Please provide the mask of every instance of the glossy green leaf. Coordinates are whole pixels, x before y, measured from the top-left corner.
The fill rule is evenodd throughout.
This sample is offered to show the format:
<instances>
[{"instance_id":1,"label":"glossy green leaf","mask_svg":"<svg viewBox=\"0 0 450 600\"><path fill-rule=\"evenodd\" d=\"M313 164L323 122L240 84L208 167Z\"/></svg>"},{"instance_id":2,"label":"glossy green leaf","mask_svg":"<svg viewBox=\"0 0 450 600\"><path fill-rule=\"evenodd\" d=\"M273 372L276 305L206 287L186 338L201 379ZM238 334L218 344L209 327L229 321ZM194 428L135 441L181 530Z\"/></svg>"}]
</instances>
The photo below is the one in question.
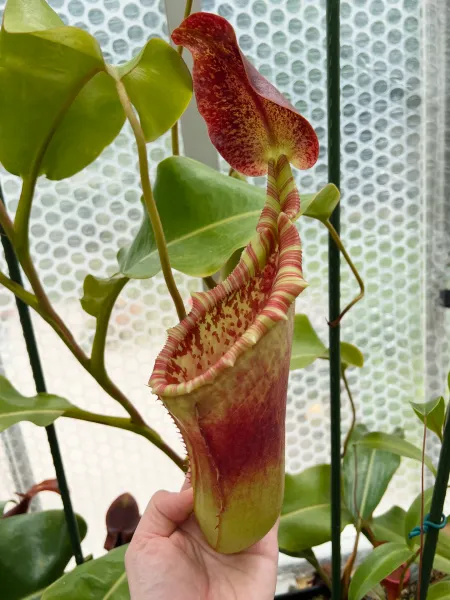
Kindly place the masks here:
<instances>
[{"instance_id":1,"label":"glossy green leaf","mask_svg":"<svg viewBox=\"0 0 450 600\"><path fill-rule=\"evenodd\" d=\"M422 462L422 450L396 435L379 432L374 432L367 435L356 443L357 445L383 450L397 454L406 458L410 458ZM436 471L431 460L428 456L425 456L425 463L432 473L435 475Z\"/></svg>"},{"instance_id":2,"label":"glossy green leaf","mask_svg":"<svg viewBox=\"0 0 450 600\"><path fill-rule=\"evenodd\" d=\"M393 476L400 465L401 459L397 454L373 448L362 446L356 446L355 443L366 435L368 431L364 425L357 425L354 430L343 463L344 498L347 506L352 514L355 524L361 518L366 521L371 518L374 511L381 500Z\"/></svg>"},{"instance_id":3,"label":"glossy green leaf","mask_svg":"<svg viewBox=\"0 0 450 600\"><path fill-rule=\"evenodd\" d=\"M97 318L105 311L110 311L120 292L128 281L126 277L114 277L107 279L100 279L88 274L85 279L83 289L84 293L80 302L85 312Z\"/></svg>"},{"instance_id":4,"label":"glossy green leaf","mask_svg":"<svg viewBox=\"0 0 450 600\"><path fill-rule=\"evenodd\" d=\"M191 276L204 277L216 273L237 249L245 247L253 235L257 221L265 201L265 194L262 189L235 178L223 175L205 165L186 157L171 157L159 163L154 192L167 240L172 267ZM138 233L130 247L121 249L118 256L121 273L129 278L142 279L153 277L161 269L152 229L146 216ZM301 195L301 213L308 217L308 206L314 195Z\"/></svg>"},{"instance_id":5,"label":"glossy green leaf","mask_svg":"<svg viewBox=\"0 0 450 600\"><path fill-rule=\"evenodd\" d=\"M188 68L176 50L163 40L155 38L149 40L141 52L128 63L117 67L117 71L127 91L128 96L137 110L144 133L147 142L154 141L173 126L186 109L192 96L192 80Z\"/></svg>"},{"instance_id":6,"label":"glossy green leaf","mask_svg":"<svg viewBox=\"0 0 450 600\"><path fill-rule=\"evenodd\" d=\"M124 557L127 546L123 546L111 551L106 555L98 559L90 561L76 568L65 575L46 590L42 596L42 600L78 600L82 599L97 600L130 600L130 596L125 572Z\"/></svg>"},{"instance_id":7,"label":"glossy green leaf","mask_svg":"<svg viewBox=\"0 0 450 600\"><path fill-rule=\"evenodd\" d=\"M388 543L375 548L364 561L356 570L352 578L349 590L349 600L360 600L374 587L395 570L410 559L415 554L403 543Z\"/></svg>"},{"instance_id":8,"label":"glossy green leaf","mask_svg":"<svg viewBox=\"0 0 450 600\"><path fill-rule=\"evenodd\" d=\"M323 222L329 219L335 208L339 202L340 196L338 188L333 184L328 184L316 194L301 197L302 213L309 217L314 218Z\"/></svg>"},{"instance_id":9,"label":"glossy green leaf","mask_svg":"<svg viewBox=\"0 0 450 600\"><path fill-rule=\"evenodd\" d=\"M59 180L71 176L80 171L95 160L105 148L111 144L120 132L125 120L125 115L117 94L115 82L108 74L101 72L87 82L70 106L58 125L43 158L41 172L46 174L47 178L53 180Z\"/></svg>"},{"instance_id":10,"label":"glossy green leaf","mask_svg":"<svg viewBox=\"0 0 450 600\"><path fill-rule=\"evenodd\" d=\"M426 415L427 424L427 428L437 434L440 440L442 441L442 433L445 416L445 402L443 396L441 396L426 403L420 404L411 402L411 405L415 413L423 424L425 415Z\"/></svg>"},{"instance_id":11,"label":"glossy green leaf","mask_svg":"<svg viewBox=\"0 0 450 600\"><path fill-rule=\"evenodd\" d=\"M404 537L410 548L417 548L420 543L420 536L416 536L410 540L408 536L409 532L421 523L421 494L418 494L408 510L405 517L404 530ZM439 534L434 563L434 568L445 573L450 573L450 536L445 528L439 532ZM430 509L433 491L432 487L424 491L424 514L426 515Z\"/></svg>"},{"instance_id":12,"label":"glossy green leaf","mask_svg":"<svg viewBox=\"0 0 450 600\"><path fill-rule=\"evenodd\" d=\"M443 580L445 581L440 581L430 586L427 595L427 600L448 600L450 597L450 580Z\"/></svg>"},{"instance_id":13,"label":"glossy green leaf","mask_svg":"<svg viewBox=\"0 0 450 600\"><path fill-rule=\"evenodd\" d=\"M390 542L403 543L405 538L404 533L406 512L401 508L397 506L393 506L389 511L375 518L369 523L372 531L377 541L382 542Z\"/></svg>"},{"instance_id":14,"label":"glossy green leaf","mask_svg":"<svg viewBox=\"0 0 450 600\"><path fill-rule=\"evenodd\" d=\"M17 175L25 176L33 172L44 173L55 180L71 175L91 162L115 137L123 124L124 116L111 78L104 73L105 65L98 43L88 32L72 27L67 27L44 0L8 0L4 14L3 27L0 36L0 90L0 161L7 170Z\"/></svg>"},{"instance_id":15,"label":"glossy green leaf","mask_svg":"<svg viewBox=\"0 0 450 600\"><path fill-rule=\"evenodd\" d=\"M52 423L69 408L73 408L69 402L61 397L49 394L40 394L30 397L26 397L19 393L10 383L6 378L0 375L0 432L12 425L22 421L30 421L36 425L42 426L46 426Z\"/></svg>"},{"instance_id":16,"label":"glossy green leaf","mask_svg":"<svg viewBox=\"0 0 450 600\"><path fill-rule=\"evenodd\" d=\"M281 514L278 538L280 551L292 555L296 555L331 539L331 525L330 484L331 470L329 465L319 465L310 468L296 475L286 474L284 498ZM342 530L351 520L348 511L343 507L341 518L341 524Z\"/></svg>"},{"instance_id":17,"label":"glossy green leaf","mask_svg":"<svg viewBox=\"0 0 450 600\"><path fill-rule=\"evenodd\" d=\"M44 588L61 576L72 555L72 549L63 510L54 510L15 516L0 520L0 577L2 597L9 600L18 600L24 597ZM85 536L87 528L86 524L82 518L77 516L81 539Z\"/></svg>"},{"instance_id":18,"label":"glossy green leaf","mask_svg":"<svg viewBox=\"0 0 450 600\"><path fill-rule=\"evenodd\" d=\"M326 352L326 348L314 330L308 317L303 314L296 314L294 320L294 329L290 367L291 370L305 368Z\"/></svg>"},{"instance_id":19,"label":"glossy green leaf","mask_svg":"<svg viewBox=\"0 0 450 600\"><path fill-rule=\"evenodd\" d=\"M253 234L265 197L261 190L237 179L223 175L194 160L180 157L171 157L158 164L154 193L165 233L172 267L189 275L201 277L211 275L220 269L234 251L245 246ZM128 277L141 279L154 276L161 269L156 245L149 221L146 216L137 235L130 248L120 250L118 257L121 273Z\"/></svg>"}]
</instances>

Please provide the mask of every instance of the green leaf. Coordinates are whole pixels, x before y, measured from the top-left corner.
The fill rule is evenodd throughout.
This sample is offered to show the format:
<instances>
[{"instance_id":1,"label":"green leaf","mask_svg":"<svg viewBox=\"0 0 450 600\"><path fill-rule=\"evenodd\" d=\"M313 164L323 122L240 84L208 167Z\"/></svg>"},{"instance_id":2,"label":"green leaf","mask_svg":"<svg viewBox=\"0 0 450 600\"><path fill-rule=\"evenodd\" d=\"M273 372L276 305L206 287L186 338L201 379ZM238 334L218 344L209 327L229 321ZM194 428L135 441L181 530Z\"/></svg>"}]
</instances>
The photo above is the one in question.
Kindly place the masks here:
<instances>
[{"instance_id":1,"label":"green leaf","mask_svg":"<svg viewBox=\"0 0 450 600\"><path fill-rule=\"evenodd\" d=\"M158 164L154 193L167 239L169 254L173 268L191 276L200 277L210 276L219 270L235 251L246 246L254 234L257 221L265 201L264 190L232 177L223 175L201 163L185 157L171 157ZM142 279L152 277L160 271L160 265L156 245L149 221L146 216L138 233L130 247L121 249L118 256L121 273L129 278ZM302 195L302 211L308 216L308 206L314 195Z\"/></svg>"},{"instance_id":2,"label":"green leaf","mask_svg":"<svg viewBox=\"0 0 450 600\"><path fill-rule=\"evenodd\" d=\"M446 580L444 581L440 581L434 584L429 588L427 596L427 600L448 600L450 597L450 581Z\"/></svg>"},{"instance_id":3,"label":"green leaf","mask_svg":"<svg viewBox=\"0 0 450 600\"><path fill-rule=\"evenodd\" d=\"M69 408L74 408L68 401L58 396L47 394L40 394L30 397L26 397L19 393L10 383L6 378L0 375L0 432L12 425L22 421L30 421L36 425L43 426L47 426L64 413Z\"/></svg>"},{"instance_id":4,"label":"green leaf","mask_svg":"<svg viewBox=\"0 0 450 600\"><path fill-rule=\"evenodd\" d=\"M126 277L114 277L107 279L100 279L88 274L85 279L83 289L84 293L80 302L85 311L92 316L99 318L105 311L109 312L114 304L118 296L128 280Z\"/></svg>"},{"instance_id":5,"label":"green leaf","mask_svg":"<svg viewBox=\"0 0 450 600\"><path fill-rule=\"evenodd\" d=\"M360 517L364 520L369 520L382 498L393 476L400 465L401 459L397 454L363 446L355 446L355 442L362 439L367 433L367 427L358 424L354 429L348 449L343 462L344 497L346 504L353 516L356 524ZM356 466L355 463L355 452L356 454Z\"/></svg>"},{"instance_id":6,"label":"green leaf","mask_svg":"<svg viewBox=\"0 0 450 600\"><path fill-rule=\"evenodd\" d=\"M44 589L39 590L36 592L31 593L31 594L24 597L19 600L41 600L42 598L42 596L46 588L42 588Z\"/></svg>"},{"instance_id":7,"label":"green leaf","mask_svg":"<svg viewBox=\"0 0 450 600\"><path fill-rule=\"evenodd\" d=\"M130 596L125 572L124 557L127 546L123 546L111 551L105 556L88 562L78 567L65 575L46 590L41 600L78 600L82 599L97 600L130 600Z\"/></svg>"},{"instance_id":8,"label":"green leaf","mask_svg":"<svg viewBox=\"0 0 450 600\"><path fill-rule=\"evenodd\" d=\"M341 342L341 364L344 369L348 368L350 366L356 366L360 368L364 366L364 357L361 351L357 347L352 344L345 342ZM328 348L321 358L329 360L329 352Z\"/></svg>"},{"instance_id":9,"label":"green leaf","mask_svg":"<svg viewBox=\"0 0 450 600\"><path fill-rule=\"evenodd\" d=\"M56 13L42 0L8 0L4 14L3 27L0 36L0 54L1 58L0 81L0 161L7 170L16 175L45 174L50 178L57 179L71 175L91 162L116 136L125 120L111 77L103 73L105 66L98 43L90 34L77 28L65 26Z\"/></svg>"},{"instance_id":10,"label":"green leaf","mask_svg":"<svg viewBox=\"0 0 450 600\"><path fill-rule=\"evenodd\" d=\"M59 180L71 176L80 171L95 160L105 148L111 144L120 132L125 120L125 114L118 98L115 82L108 74L101 72L87 82L76 97L61 120L53 136L43 159L41 172L46 174L47 178L53 180Z\"/></svg>"},{"instance_id":11,"label":"green leaf","mask_svg":"<svg viewBox=\"0 0 450 600\"><path fill-rule=\"evenodd\" d=\"M176 50L163 40L155 38L148 41L146 45L138 55L128 63L116 68L131 101L137 110L144 133L147 142L154 141L173 126L187 108L192 96L192 80L188 68Z\"/></svg>"},{"instance_id":12,"label":"green leaf","mask_svg":"<svg viewBox=\"0 0 450 600\"><path fill-rule=\"evenodd\" d=\"M367 435L356 443L356 445L383 450L397 454L406 458L410 458L422 462L422 450L396 435L379 432L374 432ZM435 476L436 474L436 470L433 465L431 459L427 456L425 456L425 464Z\"/></svg>"},{"instance_id":13,"label":"green leaf","mask_svg":"<svg viewBox=\"0 0 450 600\"><path fill-rule=\"evenodd\" d=\"M389 542L403 543L404 541L405 522L406 512L401 508L397 506L393 506L389 511L375 518L369 523L372 531L377 541L382 542L384 541Z\"/></svg>"},{"instance_id":14,"label":"green leaf","mask_svg":"<svg viewBox=\"0 0 450 600\"><path fill-rule=\"evenodd\" d=\"M308 317L303 314L295 314L292 353L290 366L290 370L305 368L311 364L318 358L329 359L329 352L316 333ZM363 355L356 346L345 342L341 342L341 359L343 368L350 366L355 366L362 367L364 362Z\"/></svg>"},{"instance_id":15,"label":"green leaf","mask_svg":"<svg viewBox=\"0 0 450 600\"><path fill-rule=\"evenodd\" d=\"M324 188L314 195L306 195L301 197L302 213L306 216L317 219L322 222L328 220L339 202L340 196L338 188L333 184L327 184Z\"/></svg>"},{"instance_id":16,"label":"green leaf","mask_svg":"<svg viewBox=\"0 0 450 600\"><path fill-rule=\"evenodd\" d=\"M297 555L313 547L331 540L331 525L330 484L331 470L329 465L319 465L310 468L296 475L286 474L284 498L281 514L278 541L281 552L292 555ZM342 508L341 524L342 530L351 520L348 511Z\"/></svg>"},{"instance_id":17,"label":"green leaf","mask_svg":"<svg viewBox=\"0 0 450 600\"><path fill-rule=\"evenodd\" d=\"M420 404L411 402L411 405L415 413L423 424L425 415L427 418L427 428L437 434L440 440L442 441L442 433L445 417L445 403L443 395L424 404Z\"/></svg>"},{"instance_id":18,"label":"green leaf","mask_svg":"<svg viewBox=\"0 0 450 600\"><path fill-rule=\"evenodd\" d=\"M304 368L312 363L326 352L326 348L314 330L308 317L303 314L297 314L294 318L294 328L290 369L292 370Z\"/></svg>"},{"instance_id":19,"label":"green leaf","mask_svg":"<svg viewBox=\"0 0 450 600\"><path fill-rule=\"evenodd\" d=\"M188 275L202 277L214 274L236 250L245 246L254 233L257 220L263 206L265 197L261 190L237 179L223 175L194 160L180 157L171 157L158 164L154 193L165 233L172 267ZM149 221L146 216L134 241L128 249L121 249L118 256L121 273L127 277L140 279L154 276L161 269L156 245Z\"/></svg>"},{"instance_id":20,"label":"green leaf","mask_svg":"<svg viewBox=\"0 0 450 600\"><path fill-rule=\"evenodd\" d=\"M72 549L63 510L52 510L15 516L0 520L0 576L2 597L9 600L18 600L42 589L49 585L62 575L64 569L72 556ZM82 540L86 534L87 526L83 519L77 515L78 526Z\"/></svg>"},{"instance_id":21,"label":"green leaf","mask_svg":"<svg viewBox=\"0 0 450 600\"><path fill-rule=\"evenodd\" d=\"M405 544L395 543L386 543L374 549L360 566L356 570L352 578L349 590L349 600L360 600L375 586L403 564L413 557L414 553Z\"/></svg>"},{"instance_id":22,"label":"green leaf","mask_svg":"<svg viewBox=\"0 0 450 600\"><path fill-rule=\"evenodd\" d=\"M345 342L341 342L341 362L342 366L346 369L350 366L355 366L361 368L364 366L364 357L362 353L355 345Z\"/></svg>"}]
</instances>

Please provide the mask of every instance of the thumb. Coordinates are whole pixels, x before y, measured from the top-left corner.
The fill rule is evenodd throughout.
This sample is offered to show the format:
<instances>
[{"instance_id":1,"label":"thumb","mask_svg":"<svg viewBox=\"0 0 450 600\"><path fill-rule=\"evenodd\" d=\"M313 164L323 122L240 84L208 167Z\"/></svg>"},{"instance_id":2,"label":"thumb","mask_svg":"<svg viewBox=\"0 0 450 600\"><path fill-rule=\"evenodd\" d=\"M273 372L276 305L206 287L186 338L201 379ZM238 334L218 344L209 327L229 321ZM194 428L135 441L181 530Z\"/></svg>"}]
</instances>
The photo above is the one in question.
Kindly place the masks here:
<instances>
[{"instance_id":1,"label":"thumb","mask_svg":"<svg viewBox=\"0 0 450 600\"><path fill-rule=\"evenodd\" d=\"M135 536L140 536L148 538L159 537L169 537L179 525L186 521L192 512L193 508L193 490L191 488L180 492L176 493L161 490L155 493L151 499L141 519L135 534Z\"/></svg>"}]
</instances>

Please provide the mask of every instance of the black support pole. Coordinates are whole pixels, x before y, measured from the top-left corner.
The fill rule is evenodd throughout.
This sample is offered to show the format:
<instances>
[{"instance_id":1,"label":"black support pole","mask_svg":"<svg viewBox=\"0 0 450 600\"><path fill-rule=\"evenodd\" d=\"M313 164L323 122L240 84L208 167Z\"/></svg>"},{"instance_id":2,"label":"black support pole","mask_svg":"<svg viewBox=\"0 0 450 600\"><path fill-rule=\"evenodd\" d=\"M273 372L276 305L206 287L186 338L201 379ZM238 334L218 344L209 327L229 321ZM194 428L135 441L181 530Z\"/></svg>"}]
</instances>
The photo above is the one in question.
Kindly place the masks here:
<instances>
[{"instance_id":1,"label":"black support pole","mask_svg":"<svg viewBox=\"0 0 450 600\"><path fill-rule=\"evenodd\" d=\"M341 599L341 551L340 542L341 520L341 438L340 422L341 418L340 395L340 324L336 326L330 326L329 333L330 361L331 472L332 538L332 600ZM327 36L327 89L328 111L328 181L340 188L340 4L339 0L327 0L326 10ZM340 257L339 250L330 236L329 241L329 322L333 323L340 315ZM330 220L339 235L340 229L340 208L338 204Z\"/></svg>"},{"instance_id":2,"label":"black support pole","mask_svg":"<svg viewBox=\"0 0 450 600\"><path fill-rule=\"evenodd\" d=\"M73 509L61 454L55 428L53 424L45 428L52 456L63 504L65 516L74 556L77 564L81 564L84 562L76 517ZM37 393L43 393L47 391L40 357L29 308L26 304L16 297L16 302L30 363ZM10 279L23 287L23 281L19 263L12 245L0 226L0 236L9 273ZM3 194L0 187L0 202L4 202Z\"/></svg>"}]
</instances>

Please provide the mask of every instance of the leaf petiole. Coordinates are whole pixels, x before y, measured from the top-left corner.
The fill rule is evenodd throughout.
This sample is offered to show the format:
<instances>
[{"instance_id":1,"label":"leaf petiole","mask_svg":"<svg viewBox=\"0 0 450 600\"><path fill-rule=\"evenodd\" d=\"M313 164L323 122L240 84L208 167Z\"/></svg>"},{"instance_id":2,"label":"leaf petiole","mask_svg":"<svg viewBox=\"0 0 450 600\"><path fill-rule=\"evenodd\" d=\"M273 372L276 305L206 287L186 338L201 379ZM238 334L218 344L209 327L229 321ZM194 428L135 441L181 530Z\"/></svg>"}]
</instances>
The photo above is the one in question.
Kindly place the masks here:
<instances>
[{"instance_id":1,"label":"leaf petiole","mask_svg":"<svg viewBox=\"0 0 450 600\"><path fill-rule=\"evenodd\" d=\"M145 137L139 120L129 98L125 87L115 71L112 67L108 67L108 71L115 80L118 93L121 103L134 134L137 146L141 181L144 201L152 226L164 277L167 287L175 305L180 322L186 317L185 307L179 291L176 285L172 271L164 232L156 204L154 198L150 182L146 143Z\"/></svg>"},{"instance_id":2,"label":"leaf petiole","mask_svg":"<svg viewBox=\"0 0 450 600\"><path fill-rule=\"evenodd\" d=\"M322 221L322 222L328 230L330 235L349 266L359 285L360 289L360 293L346 306L337 319L336 319L328 324L332 327L337 327L346 313L359 301L363 298L365 291L364 283L343 244L336 230L332 224L328 219L322 220Z\"/></svg>"},{"instance_id":3,"label":"leaf petiole","mask_svg":"<svg viewBox=\"0 0 450 600\"><path fill-rule=\"evenodd\" d=\"M163 452L184 472L186 472L186 464L184 460L164 442L157 432L145 424L135 423L130 418L116 417L94 413L75 407L67 409L63 414L64 417L101 424L133 432L145 438L151 442Z\"/></svg>"},{"instance_id":4,"label":"leaf petiole","mask_svg":"<svg viewBox=\"0 0 450 600\"><path fill-rule=\"evenodd\" d=\"M179 121L176 121L171 130L172 154L176 156L180 155L179 140ZM186 0L184 18L185 20L189 16L192 10L193 0ZM177 50L181 58L183 52L183 46L178 46Z\"/></svg>"}]
</instances>

